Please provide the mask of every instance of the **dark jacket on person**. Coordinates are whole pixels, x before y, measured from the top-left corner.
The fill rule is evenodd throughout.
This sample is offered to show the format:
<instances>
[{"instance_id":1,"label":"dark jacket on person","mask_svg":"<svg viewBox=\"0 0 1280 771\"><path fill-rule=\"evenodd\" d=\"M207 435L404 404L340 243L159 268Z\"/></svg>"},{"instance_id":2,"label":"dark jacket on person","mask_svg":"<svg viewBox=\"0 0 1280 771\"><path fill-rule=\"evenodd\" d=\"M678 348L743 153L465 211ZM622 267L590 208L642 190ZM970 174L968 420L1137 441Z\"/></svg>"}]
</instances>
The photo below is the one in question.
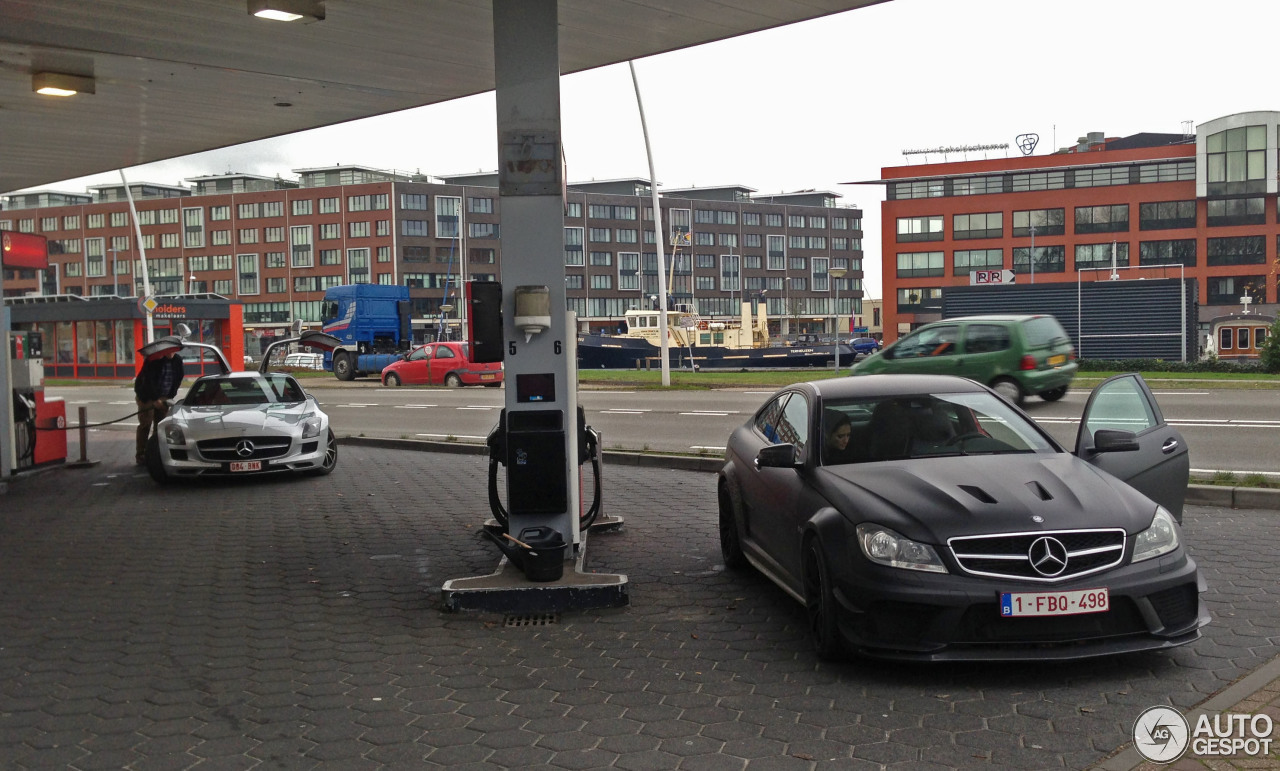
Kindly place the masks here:
<instances>
[{"instance_id":1,"label":"dark jacket on person","mask_svg":"<svg viewBox=\"0 0 1280 771\"><path fill-rule=\"evenodd\" d=\"M140 401L154 401L160 399L174 399L180 387L184 373L182 357L176 355L171 357L161 357L145 363L135 379L134 388L136 398ZM162 387L167 369L170 381L168 390Z\"/></svg>"}]
</instances>

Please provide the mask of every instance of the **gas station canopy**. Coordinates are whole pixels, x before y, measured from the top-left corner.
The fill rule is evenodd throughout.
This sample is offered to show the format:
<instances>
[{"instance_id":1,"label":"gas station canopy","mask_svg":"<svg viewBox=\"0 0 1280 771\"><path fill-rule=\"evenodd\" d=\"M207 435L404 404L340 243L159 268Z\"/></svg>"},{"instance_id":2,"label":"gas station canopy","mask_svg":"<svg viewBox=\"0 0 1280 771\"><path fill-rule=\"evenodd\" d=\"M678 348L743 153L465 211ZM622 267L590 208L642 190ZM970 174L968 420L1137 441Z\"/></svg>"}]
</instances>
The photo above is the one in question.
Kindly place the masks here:
<instances>
[{"instance_id":1,"label":"gas station canopy","mask_svg":"<svg viewBox=\"0 0 1280 771\"><path fill-rule=\"evenodd\" d=\"M0 0L0 193L449 100L495 89L491 2L483 0ZM883 0L558 0L560 70L566 74L674 50L874 4ZM259 19L250 12L274 4L302 14L302 19L286 23ZM79 90L73 97L37 95L34 88L50 84Z\"/></svg>"}]
</instances>

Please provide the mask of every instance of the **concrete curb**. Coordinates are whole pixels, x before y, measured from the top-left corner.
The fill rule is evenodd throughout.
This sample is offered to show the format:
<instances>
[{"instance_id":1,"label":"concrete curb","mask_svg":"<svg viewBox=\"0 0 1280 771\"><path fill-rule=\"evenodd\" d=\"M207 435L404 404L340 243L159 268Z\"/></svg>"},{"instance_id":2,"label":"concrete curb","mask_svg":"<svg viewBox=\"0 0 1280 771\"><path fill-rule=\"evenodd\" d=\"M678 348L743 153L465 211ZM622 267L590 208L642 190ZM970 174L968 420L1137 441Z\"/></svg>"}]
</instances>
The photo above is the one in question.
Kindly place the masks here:
<instances>
[{"instance_id":1,"label":"concrete curb","mask_svg":"<svg viewBox=\"0 0 1280 771\"><path fill-rule=\"evenodd\" d=\"M1213 485L1189 485L1186 500L1186 504L1231 508L1280 510L1280 489L1217 486Z\"/></svg>"}]
</instances>

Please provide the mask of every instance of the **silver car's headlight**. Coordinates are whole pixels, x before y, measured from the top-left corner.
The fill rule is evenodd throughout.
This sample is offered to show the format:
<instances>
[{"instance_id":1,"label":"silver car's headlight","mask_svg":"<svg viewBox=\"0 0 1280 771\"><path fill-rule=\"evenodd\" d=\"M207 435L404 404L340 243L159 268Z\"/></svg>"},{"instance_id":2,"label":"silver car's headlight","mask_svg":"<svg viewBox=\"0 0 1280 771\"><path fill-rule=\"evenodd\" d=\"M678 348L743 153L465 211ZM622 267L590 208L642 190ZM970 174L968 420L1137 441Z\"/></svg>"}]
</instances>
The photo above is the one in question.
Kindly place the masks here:
<instances>
[{"instance_id":1,"label":"silver car's headlight","mask_svg":"<svg viewBox=\"0 0 1280 771\"><path fill-rule=\"evenodd\" d=\"M302 438L311 438L319 435L322 427L322 420L318 415L310 414L305 416L302 422Z\"/></svg>"},{"instance_id":2,"label":"silver car's headlight","mask_svg":"<svg viewBox=\"0 0 1280 771\"><path fill-rule=\"evenodd\" d=\"M185 444L185 436L182 427L176 423L171 422L164 427L164 435L166 443L170 445L181 445Z\"/></svg>"},{"instance_id":3,"label":"silver car's headlight","mask_svg":"<svg viewBox=\"0 0 1280 771\"><path fill-rule=\"evenodd\" d=\"M946 573L947 569L931 546L908 539L889 529L878 525L860 524L856 529L859 546L866 557L875 563L892 567L933 572Z\"/></svg>"},{"instance_id":4,"label":"silver car's headlight","mask_svg":"<svg viewBox=\"0 0 1280 771\"><path fill-rule=\"evenodd\" d=\"M1162 507L1158 506L1151 525L1145 530L1136 536L1134 554L1132 559L1134 563L1160 556L1175 550L1179 546L1178 528L1171 514Z\"/></svg>"}]
</instances>

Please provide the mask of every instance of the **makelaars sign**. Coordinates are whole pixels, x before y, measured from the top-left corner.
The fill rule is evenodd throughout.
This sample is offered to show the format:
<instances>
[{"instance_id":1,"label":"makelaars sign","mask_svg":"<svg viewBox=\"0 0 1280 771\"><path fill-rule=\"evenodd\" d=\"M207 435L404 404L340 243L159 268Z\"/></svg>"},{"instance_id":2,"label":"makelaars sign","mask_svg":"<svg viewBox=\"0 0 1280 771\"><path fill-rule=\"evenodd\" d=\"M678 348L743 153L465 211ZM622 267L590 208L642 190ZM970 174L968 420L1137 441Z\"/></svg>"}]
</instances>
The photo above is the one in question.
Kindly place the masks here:
<instances>
[{"instance_id":1,"label":"makelaars sign","mask_svg":"<svg viewBox=\"0 0 1280 771\"><path fill-rule=\"evenodd\" d=\"M2 238L2 252L0 252L0 262L5 268L43 270L48 268L47 238L39 235L8 231L4 231Z\"/></svg>"},{"instance_id":2,"label":"makelaars sign","mask_svg":"<svg viewBox=\"0 0 1280 771\"><path fill-rule=\"evenodd\" d=\"M1005 284L1011 284L1015 283L1015 273L1011 270L1005 269L1003 270L972 270L970 273L970 285Z\"/></svg>"}]
</instances>

